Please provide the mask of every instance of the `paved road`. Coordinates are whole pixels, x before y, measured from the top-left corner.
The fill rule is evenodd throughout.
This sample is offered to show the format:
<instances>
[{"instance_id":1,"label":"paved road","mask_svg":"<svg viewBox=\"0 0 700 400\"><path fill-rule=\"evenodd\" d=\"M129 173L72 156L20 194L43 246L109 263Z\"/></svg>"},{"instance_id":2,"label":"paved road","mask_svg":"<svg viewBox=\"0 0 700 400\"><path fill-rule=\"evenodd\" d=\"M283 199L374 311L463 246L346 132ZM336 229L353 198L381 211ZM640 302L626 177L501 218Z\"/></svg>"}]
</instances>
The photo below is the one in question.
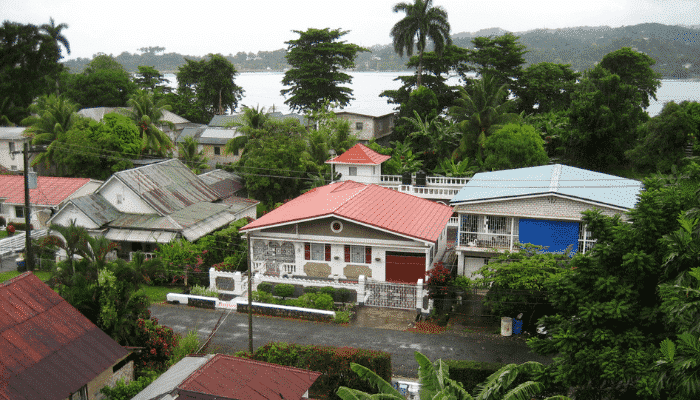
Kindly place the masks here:
<instances>
[{"instance_id":1,"label":"paved road","mask_svg":"<svg viewBox=\"0 0 700 400\"><path fill-rule=\"evenodd\" d=\"M417 366L413 354L416 349L432 360L441 359L449 359L512 363L521 363L529 360L549 363L551 359L531 353L523 340L515 337L506 338L498 336L473 333L445 333L437 335L353 326L343 326L327 323L320 323L259 316L253 316L254 348L271 341L283 341L293 343L353 347L388 351L392 357L393 375L411 378L417 378ZM166 304L155 304L150 307L153 316L157 317L161 324L172 327L176 333L185 333L189 330L196 329L202 339L207 336L221 315L229 311L199 309L190 307ZM226 318L213 339L212 344L223 352L243 350L247 350L248 344L247 315L232 311Z\"/></svg>"}]
</instances>

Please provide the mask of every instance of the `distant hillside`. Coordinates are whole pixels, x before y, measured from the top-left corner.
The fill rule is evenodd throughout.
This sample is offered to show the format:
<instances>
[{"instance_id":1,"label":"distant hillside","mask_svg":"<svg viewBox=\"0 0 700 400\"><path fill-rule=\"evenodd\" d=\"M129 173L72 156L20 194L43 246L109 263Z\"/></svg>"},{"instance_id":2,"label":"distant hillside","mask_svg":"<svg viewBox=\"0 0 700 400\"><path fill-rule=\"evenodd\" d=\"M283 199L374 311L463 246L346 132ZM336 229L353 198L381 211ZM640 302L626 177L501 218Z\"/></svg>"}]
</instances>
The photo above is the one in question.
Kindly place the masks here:
<instances>
[{"instance_id":1,"label":"distant hillside","mask_svg":"<svg viewBox=\"0 0 700 400\"><path fill-rule=\"evenodd\" d=\"M574 69L582 72L601 60L604 55L623 47L631 47L649 55L657 61L654 69L666 78L700 78L700 25L688 27L650 23L614 28L606 26L535 30L515 33L530 52L525 55L526 63L552 62L571 64ZM163 72L174 72L185 63L185 58L198 59L202 57L185 56L175 53L157 54L153 53L135 54L124 52L114 58L128 70L134 73L139 65L150 65ZM241 71L281 71L289 67L285 59L286 49L281 49L270 52L228 54L227 58ZM371 52L359 54L356 62L358 71L379 71L404 70L407 58L400 58L394 53L391 44L371 46ZM499 28L491 28L472 33L464 32L452 35L455 45L470 49L473 37L499 35L508 32ZM91 59L81 58L65 62L72 72L80 72Z\"/></svg>"}]
</instances>

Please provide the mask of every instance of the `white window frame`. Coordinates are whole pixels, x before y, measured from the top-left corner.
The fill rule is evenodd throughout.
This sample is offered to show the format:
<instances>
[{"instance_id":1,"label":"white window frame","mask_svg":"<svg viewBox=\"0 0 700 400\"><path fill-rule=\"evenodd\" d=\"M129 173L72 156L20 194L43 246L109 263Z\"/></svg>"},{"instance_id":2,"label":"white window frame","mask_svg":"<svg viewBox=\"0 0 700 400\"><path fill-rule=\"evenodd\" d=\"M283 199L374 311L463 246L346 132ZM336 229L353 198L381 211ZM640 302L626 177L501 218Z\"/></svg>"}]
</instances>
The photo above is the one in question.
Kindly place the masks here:
<instances>
[{"instance_id":1,"label":"white window frame","mask_svg":"<svg viewBox=\"0 0 700 400\"><path fill-rule=\"evenodd\" d=\"M366 255L366 246L360 246L350 245L350 262L354 264L367 264L365 259Z\"/></svg>"}]
</instances>

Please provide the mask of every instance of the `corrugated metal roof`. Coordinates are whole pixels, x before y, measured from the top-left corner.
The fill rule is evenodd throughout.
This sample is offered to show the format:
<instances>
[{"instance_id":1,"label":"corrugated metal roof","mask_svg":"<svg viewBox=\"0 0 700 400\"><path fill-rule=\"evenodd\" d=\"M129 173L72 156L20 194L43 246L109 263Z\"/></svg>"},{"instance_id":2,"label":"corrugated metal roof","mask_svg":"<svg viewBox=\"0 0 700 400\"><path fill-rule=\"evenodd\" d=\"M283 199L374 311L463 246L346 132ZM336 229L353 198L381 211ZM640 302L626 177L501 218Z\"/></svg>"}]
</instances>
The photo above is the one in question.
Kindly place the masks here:
<instances>
[{"instance_id":1,"label":"corrugated metal roof","mask_svg":"<svg viewBox=\"0 0 700 400\"><path fill-rule=\"evenodd\" d=\"M267 399L301 399L311 386L322 373L241 358L218 354L193 373L183 382L178 386L179 394L179 399L201 399L206 398L260 400Z\"/></svg>"},{"instance_id":2,"label":"corrugated metal roof","mask_svg":"<svg viewBox=\"0 0 700 400\"><path fill-rule=\"evenodd\" d=\"M37 189L30 189L30 201L32 205L52 206L56 206L92 180L88 178L73 178L55 177L37 176ZM5 204L24 204L24 177L20 175L0 175L0 198L6 198Z\"/></svg>"},{"instance_id":3,"label":"corrugated metal roof","mask_svg":"<svg viewBox=\"0 0 700 400\"><path fill-rule=\"evenodd\" d=\"M98 122L103 120L105 114L116 112L121 114L130 109L125 107L95 107L93 108L85 108L78 111L78 114L84 117L90 118ZM174 124L180 124L191 123L188 120L178 115L167 110L163 110L162 120L170 122Z\"/></svg>"},{"instance_id":4,"label":"corrugated metal roof","mask_svg":"<svg viewBox=\"0 0 700 400\"><path fill-rule=\"evenodd\" d=\"M243 188L243 185L239 176L233 173L220 169L217 169L198 175L198 177L217 193L220 199L224 199L230 197Z\"/></svg>"},{"instance_id":5,"label":"corrugated metal roof","mask_svg":"<svg viewBox=\"0 0 700 400\"><path fill-rule=\"evenodd\" d=\"M113 177L121 181L135 192L161 215L167 215L196 203L214 201L218 199L216 193L206 184L195 175L180 160L172 159L167 161L115 173Z\"/></svg>"},{"instance_id":6,"label":"corrugated metal roof","mask_svg":"<svg viewBox=\"0 0 700 400\"><path fill-rule=\"evenodd\" d=\"M74 205L99 226L104 225L118 218L121 214L114 206L101 196L93 193L85 196L81 196L70 200Z\"/></svg>"},{"instance_id":7,"label":"corrugated metal roof","mask_svg":"<svg viewBox=\"0 0 700 400\"><path fill-rule=\"evenodd\" d=\"M105 235L106 238L115 242L132 242L155 243L168 243L177 238L177 232L169 231L154 231L148 230L126 229L110 228Z\"/></svg>"},{"instance_id":8,"label":"corrugated metal roof","mask_svg":"<svg viewBox=\"0 0 700 400\"><path fill-rule=\"evenodd\" d=\"M393 115L396 113L393 109L394 105L390 105L385 109L380 109L373 107L353 107L344 109L341 111L335 111L336 116L340 116L348 114L355 115L372 118L379 118L388 116Z\"/></svg>"},{"instance_id":9,"label":"corrugated metal roof","mask_svg":"<svg viewBox=\"0 0 700 400\"><path fill-rule=\"evenodd\" d=\"M182 229L183 227L167 216L162 216L155 214L139 214L121 213L118 218L108 223L108 227L112 228L152 230L160 230L177 231Z\"/></svg>"},{"instance_id":10,"label":"corrugated metal roof","mask_svg":"<svg viewBox=\"0 0 700 400\"><path fill-rule=\"evenodd\" d=\"M232 115L214 115L208 125L211 127L225 127L229 124L234 123L243 123L243 118L242 120L243 113L240 113ZM268 114L270 118L275 119L285 119L290 118L297 119L302 125L306 125L306 118L302 115L294 113L286 114L279 112L270 112Z\"/></svg>"},{"instance_id":11,"label":"corrugated metal roof","mask_svg":"<svg viewBox=\"0 0 700 400\"><path fill-rule=\"evenodd\" d=\"M374 165L378 165L391 158L391 156L380 154L362 144L358 143L339 156L325 162L327 164L351 164Z\"/></svg>"},{"instance_id":12,"label":"corrugated metal roof","mask_svg":"<svg viewBox=\"0 0 700 400\"><path fill-rule=\"evenodd\" d=\"M28 139L24 134L26 127L0 127L0 140L23 140ZM21 150L21 148L17 148L16 150Z\"/></svg>"},{"instance_id":13,"label":"corrugated metal roof","mask_svg":"<svg viewBox=\"0 0 700 400\"><path fill-rule=\"evenodd\" d=\"M222 213L228 213L228 205L217 203L197 203L177 211L169 215L168 218L171 218L174 222L183 227L189 227Z\"/></svg>"},{"instance_id":14,"label":"corrugated metal roof","mask_svg":"<svg viewBox=\"0 0 700 400\"><path fill-rule=\"evenodd\" d=\"M568 166L560 164L542 166L498 171L479 173L475 175L470 180L451 201L451 205L486 200L494 200L540 194L557 194L567 197L587 200L607 205L630 209L634 207L643 188L643 184L639 181Z\"/></svg>"},{"instance_id":15,"label":"corrugated metal roof","mask_svg":"<svg viewBox=\"0 0 700 400\"><path fill-rule=\"evenodd\" d=\"M214 355L204 355L202 356L191 356L185 357L161 375L148 386L131 399L134 400L150 400L155 399L164 400L168 400L176 398L178 394L170 395L184 380L208 361Z\"/></svg>"},{"instance_id":16,"label":"corrugated metal roof","mask_svg":"<svg viewBox=\"0 0 700 400\"><path fill-rule=\"evenodd\" d=\"M0 398L17 399L64 399L128 354L126 350L108 336L29 271L0 285Z\"/></svg>"},{"instance_id":17,"label":"corrugated metal roof","mask_svg":"<svg viewBox=\"0 0 700 400\"><path fill-rule=\"evenodd\" d=\"M395 233L430 242L436 242L453 213L453 209L448 206L375 185L367 185L351 181L344 181L330 184L310 191L281 206L242 228L241 231L257 229L320 217L333 215Z\"/></svg>"}]
</instances>

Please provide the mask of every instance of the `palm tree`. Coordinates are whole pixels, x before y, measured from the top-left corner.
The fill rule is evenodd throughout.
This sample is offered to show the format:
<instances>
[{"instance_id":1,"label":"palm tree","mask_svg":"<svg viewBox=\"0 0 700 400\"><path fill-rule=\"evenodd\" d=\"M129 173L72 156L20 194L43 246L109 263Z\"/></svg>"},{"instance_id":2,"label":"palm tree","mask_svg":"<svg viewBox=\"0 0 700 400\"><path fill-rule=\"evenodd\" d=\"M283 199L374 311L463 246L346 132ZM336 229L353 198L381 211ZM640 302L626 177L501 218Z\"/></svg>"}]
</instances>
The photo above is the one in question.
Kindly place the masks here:
<instances>
[{"instance_id":1,"label":"palm tree","mask_svg":"<svg viewBox=\"0 0 700 400\"><path fill-rule=\"evenodd\" d=\"M74 275L75 269L73 258L76 254L86 258L89 257L90 251L88 245L88 234L85 228L76 225L76 220L71 220L69 225L65 226L56 224L51 224L49 230L57 232L60 236L53 234L48 235L42 239L40 246L56 246L66 251L68 262Z\"/></svg>"},{"instance_id":2,"label":"palm tree","mask_svg":"<svg viewBox=\"0 0 700 400\"><path fill-rule=\"evenodd\" d=\"M229 140L226 145L225 150L226 154L237 154L239 150L244 148L249 139L255 138L258 133L264 126L266 122L270 120L270 114L265 112L265 108L257 106L254 108L243 105L243 114L240 122L232 122L226 125L226 127L237 127L244 135L235 137Z\"/></svg>"},{"instance_id":3,"label":"palm tree","mask_svg":"<svg viewBox=\"0 0 700 400\"><path fill-rule=\"evenodd\" d=\"M192 137L186 137L183 142L178 145L179 153L179 159L191 169L194 174L199 174L202 170L210 168L207 163L208 159L204 157L202 151L197 152L198 144Z\"/></svg>"},{"instance_id":4,"label":"palm tree","mask_svg":"<svg viewBox=\"0 0 700 400\"><path fill-rule=\"evenodd\" d=\"M51 16L50 20L50 24L45 24L41 25L40 29L46 34L55 42L58 49L59 59L63 58L61 55L61 50L60 45L64 45L62 46L65 47L67 54L70 54L70 45L67 39L61 32L64 29L70 28L67 24L63 23L56 25L54 20Z\"/></svg>"},{"instance_id":5,"label":"palm tree","mask_svg":"<svg viewBox=\"0 0 700 400\"><path fill-rule=\"evenodd\" d=\"M486 138L504 124L511 122L517 122L521 119L518 114L509 113L512 103L507 99L508 91L507 85L501 83L493 76L487 74L474 81L468 91L464 87L460 87L460 97L455 101L455 105L450 110L450 114L458 123L458 128L463 134L458 148L453 156L464 155L470 143L476 139L479 149L479 162L482 158L481 151Z\"/></svg>"},{"instance_id":6,"label":"palm tree","mask_svg":"<svg viewBox=\"0 0 700 400\"><path fill-rule=\"evenodd\" d=\"M59 95L52 94L39 97L29 108L32 115L21 121L23 125L30 126L25 133L32 138L32 145L48 145L47 150L36 157L33 162L33 166L43 162L47 168L52 164L55 149L54 142L60 134L67 132L72 126L77 117L77 113L78 106L69 100Z\"/></svg>"},{"instance_id":7,"label":"palm tree","mask_svg":"<svg viewBox=\"0 0 700 400\"><path fill-rule=\"evenodd\" d=\"M419 53L419 60L417 74L417 84L420 88L422 84L423 55L426 48L427 37L433 42L435 52L440 56L445 46L453 43L450 37L450 26L447 20L447 12L440 6L432 7L432 0L414 0L413 4L403 2L394 5L393 12L405 12L405 17L395 24L391 31L393 42L394 51L402 57L405 51L408 56L413 56L414 40L417 36L415 44Z\"/></svg>"},{"instance_id":8,"label":"palm tree","mask_svg":"<svg viewBox=\"0 0 700 400\"><path fill-rule=\"evenodd\" d=\"M132 108L124 113L131 118L136 124L143 139L143 150L148 153L160 156L164 156L173 146L172 140L156 125L164 125L173 126L172 122L164 120L164 111L171 110L171 107L165 103L165 99L160 99L156 101L152 92L146 91L137 91L126 103Z\"/></svg>"}]
</instances>

